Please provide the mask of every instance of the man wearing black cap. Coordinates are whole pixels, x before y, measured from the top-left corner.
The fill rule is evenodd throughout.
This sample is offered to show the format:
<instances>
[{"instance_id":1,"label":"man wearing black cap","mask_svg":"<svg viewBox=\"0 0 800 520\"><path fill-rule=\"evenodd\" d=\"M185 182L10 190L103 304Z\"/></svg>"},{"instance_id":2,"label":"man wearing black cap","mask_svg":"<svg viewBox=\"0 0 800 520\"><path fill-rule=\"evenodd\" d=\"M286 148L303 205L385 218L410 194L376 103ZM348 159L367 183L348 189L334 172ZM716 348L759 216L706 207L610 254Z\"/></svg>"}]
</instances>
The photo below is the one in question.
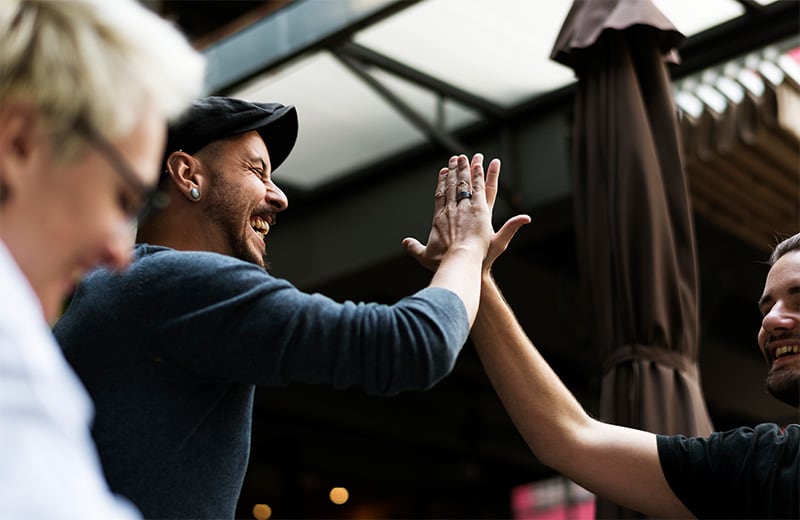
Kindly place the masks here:
<instances>
[{"instance_id":1,"label":"man wearing black cap","mask_svg":"<svg viewBox=\"0 0 800 520\"><path fill-rule=\"evenodd\" d=\"M428 287L390 306L367 303L337 303L321 295L306 294L267 273L265 237L289 202L272 180L271 173L288 156L297 135L295 108L214 97L199 100L170 131L162 184L172 202L140 227L133 265L122 275L100 270L86 277L55 331L67 357L95 399L97 412L93 433L111 488L132 499L149 518L233 518L248 459L254 384L323 383L339 388L360 384L369 393L390 395L407 389L426 389L450 372L477 312L481 267L493 232L487 198L495 193L500 161L491 161L485 179L481 155L453 157L439 173L433 222L427 246L408 238L403 245L425 264L441 261ZM509 223L501 231L511 236L524 222Z\"/></svg>"}]
</instances>

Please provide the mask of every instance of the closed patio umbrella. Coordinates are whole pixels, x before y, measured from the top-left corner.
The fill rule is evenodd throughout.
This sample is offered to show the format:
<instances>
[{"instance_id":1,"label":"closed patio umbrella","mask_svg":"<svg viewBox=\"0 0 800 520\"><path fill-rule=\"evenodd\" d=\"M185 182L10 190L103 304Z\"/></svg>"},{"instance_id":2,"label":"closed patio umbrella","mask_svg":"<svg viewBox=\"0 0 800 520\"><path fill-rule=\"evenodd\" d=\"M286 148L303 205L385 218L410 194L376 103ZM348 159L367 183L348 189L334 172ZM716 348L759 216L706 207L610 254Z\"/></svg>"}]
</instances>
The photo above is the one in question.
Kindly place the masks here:
<instances>
[{"instance_id":1,"label":"closed patio umbrella","mask_svg":"<svg viewBox=\"0 0 800 520\"><path fill-rule=\"evenodd\" d=\"M697 366L698 344L698 271L693 222L666 59L677 59L675 48L682 36L650 0L575 0L550 57L574 69L578 80L573 131L573 179L576 239L579 264L593 302L596 343L604 360L599 416L604 421L664 434L707 435L713 428L705 405ZM641 515L598 499L596 511L597 518L629 518Z\"/></svg>"}]
</instances>

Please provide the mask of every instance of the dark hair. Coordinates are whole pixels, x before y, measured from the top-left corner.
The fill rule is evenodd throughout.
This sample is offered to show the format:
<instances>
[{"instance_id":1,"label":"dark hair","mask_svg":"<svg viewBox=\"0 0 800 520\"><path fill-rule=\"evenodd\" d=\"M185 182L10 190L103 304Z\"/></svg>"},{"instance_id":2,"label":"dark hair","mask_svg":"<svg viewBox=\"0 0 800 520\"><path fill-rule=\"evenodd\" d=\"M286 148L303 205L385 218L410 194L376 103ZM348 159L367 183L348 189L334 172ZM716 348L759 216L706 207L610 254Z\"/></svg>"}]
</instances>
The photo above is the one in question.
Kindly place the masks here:
<instances>
[{"instance_id":1,"label":"dark hair","mask_svg":"<svg viewBox=\"0 0 800 520\"><path fill-rule=\"evenodd\" d=\"M777 261L780 258L786 254L793 251L800 251L800 232L781 241L774 249L770 257L768 262L770 266L774 265Z\"/></svg>"}]
</instances>

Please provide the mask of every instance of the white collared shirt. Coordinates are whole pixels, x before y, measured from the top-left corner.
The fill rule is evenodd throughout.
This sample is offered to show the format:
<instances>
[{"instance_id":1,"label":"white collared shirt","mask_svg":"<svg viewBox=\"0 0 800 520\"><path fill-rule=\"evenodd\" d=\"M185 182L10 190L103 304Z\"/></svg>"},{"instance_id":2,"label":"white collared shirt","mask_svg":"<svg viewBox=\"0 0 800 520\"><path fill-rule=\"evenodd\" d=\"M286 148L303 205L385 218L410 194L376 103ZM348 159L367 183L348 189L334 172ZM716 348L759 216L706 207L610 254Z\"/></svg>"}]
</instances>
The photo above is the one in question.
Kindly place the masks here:
<instances>
[{"instance_id":1,"label":"white collared shirt","mask_svg":"<svg viewBox=\"0 0 800 520\"><path fill-rule=\"evenodd\" d=\"M5 245L0 240L0 518L5 520L28 519L128 519L141 518L135 508L127 501L113 495L108 488L90 432L93 407L87 392L64 358L44 318L38 299Z\"/></svg>"}]
</instances>

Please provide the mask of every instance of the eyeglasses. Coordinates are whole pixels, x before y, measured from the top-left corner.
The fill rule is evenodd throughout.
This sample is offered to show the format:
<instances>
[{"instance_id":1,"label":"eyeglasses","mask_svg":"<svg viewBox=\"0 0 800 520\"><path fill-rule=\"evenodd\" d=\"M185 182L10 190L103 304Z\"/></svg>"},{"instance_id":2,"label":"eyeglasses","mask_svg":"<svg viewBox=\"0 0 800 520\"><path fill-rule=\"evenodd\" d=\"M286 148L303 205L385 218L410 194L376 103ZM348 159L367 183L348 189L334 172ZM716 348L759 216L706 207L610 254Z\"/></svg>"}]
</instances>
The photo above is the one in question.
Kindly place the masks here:
<instances>
[{"instance_id":1,"label":"eyeglasses","mask_svg":"<svg viewBox=\"0 0 800 520\"><path fill-rule=\"evenodd\" d=\"M118 174L137 194L140 201L137 208L130 212L130 218L140 224L155 213L169 205L169 196L157 187L151 188L144 185L137 175L114 145L97 132L87 123L81 119L76 124L76 130L104 156Z\"/></svg>"}]
</instances>

